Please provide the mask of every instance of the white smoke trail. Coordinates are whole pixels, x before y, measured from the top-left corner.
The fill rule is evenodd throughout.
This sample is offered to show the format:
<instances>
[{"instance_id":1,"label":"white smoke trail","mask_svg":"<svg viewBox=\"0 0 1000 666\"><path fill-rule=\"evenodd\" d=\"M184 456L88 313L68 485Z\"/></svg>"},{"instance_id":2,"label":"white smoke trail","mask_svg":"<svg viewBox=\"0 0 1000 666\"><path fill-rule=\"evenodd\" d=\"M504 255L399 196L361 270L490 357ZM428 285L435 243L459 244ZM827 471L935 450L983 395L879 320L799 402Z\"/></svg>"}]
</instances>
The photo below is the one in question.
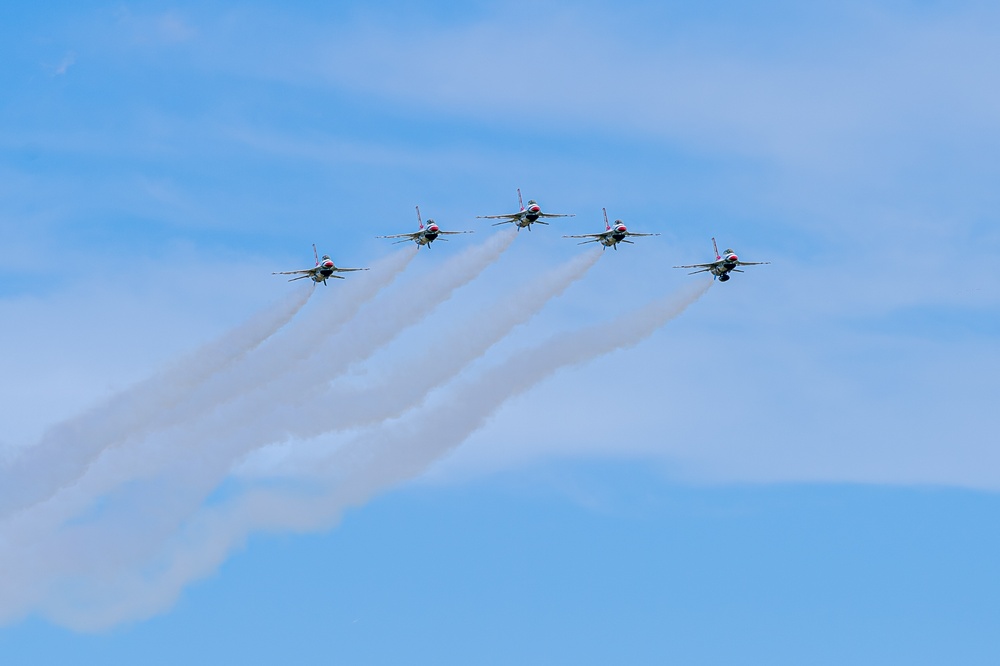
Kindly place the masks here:
<instances>
[{"instance_id":1,"label":"white smoke trail","mask_svg":"<svg viewBox=\"0 0 1000 666\"><path fill-rule=\"evenodd\" d=\"M253 420L254 413L220 404L219 396L207 395L201 417L129 440L130 445L106 450L71 487L65 488L55 497L9 518L2 527L0 543L26 545L15 552L0 547L0 565L10 570L44 570L50 579L69 575L71 571L125 567L135 554L132 549L102 554L94 551L93 544L106 541L75 537L88 532L88 511L99 511L121 499L123 484L145 477L142 490L147 511L142 522L130 526L125 542L149 544L158 543L199 506L209 492L226 476L236 456L243 455L249 442L259 441L256 426L241 423ZM464 253L432 273L434 289L404 294L404 299L390 299L389 311L393 316L377 317L386 307L381 307L372 320L380 326L378 335L371 335L372 325L364 326L364 345L326 345L329 352L357 354L360 346L364 355L391 339L409 320L419 320L463 284L473 279L511 244L514 234L498 234L482 245ZM30 602L18 594L25 589L17 584L0 595L0 614L8 614ZM273 382L255 387L266 405L279 402L288 382ZM73 548L43 546L54 533L74 541ZM316 390L316 386L297 377L290 384L301 392ZM329 373L329 354L315 353L313 358ZM302 356L282 359L272 355L276 365L285 368ZM273 418L282 419L280 405L266 409ZM92 529L107 530L107 523L97 518ZM34 556L27 562L20 556L34 548ZM160 488L155 487L157 477L169 480ZM162 501L150 501L150 495L162 494Z\"/></svg>"},{"instance_id":2,"label":"white smoke trail","mask_svg":"<svg viewBox=\"0 0 1000 666\"><path fill-rule=\"evenodd\" d=\"M338 291L333 293L332 303L315 308L307 326L289 328L286 335L274 339L238 364L231 366L225 373L216 373L190 391L183 402L175 405L173 409L160 411L156 418L129 433L128 437L136 443L152 432L187 426L197 419L226 403L265 387L284 375L291 374L320 357L330 338L350 323L365 306L396 279L407 267L417 253L415 246L390 255L374 265L371 272L355 275L347 284L336 284Z\"/></svg>"},{"instance_id":3,"label":"white smoke trail","mask_svg":"<svg viewBox=\"0 0 1000 666\"><path fill-rule=\"evenodd\" d=\"M515 236L512 232L492 235L486 242L468 249L449 260L416 285L410 285L380 300L377 308L362 308L402 270L418 250L414 247L405 252L407 262L392 267L376 266L377 281L361 282L361 287L324 312L323 317L264 348L228 373L216 376L199 387L184 404L150 424L149 430L175 431L175 438L201 442L213 432L226 432L245 424L249 415L278 413L324 387L328 381L344 371L353 363L362 361L396 337L407 327L420 321L462 286L473 280L508 248ZM137 446L150 432L142 430L131 437ZM208 419L202 433L194 431L200 419ZM155 471L156 467L146 465L146 470Z\"/></svg>"},{"instance_id":4,"label":"white smoke trail","mask_svg":"<svg viewBox=\"0 0 1000 666\"><path fill-rule=\"evenodd\" d=\"M285 371L289 355L307 356L322 337L315 334L303 335L293 328L285 338L272 339L304 306L315 289L298 287L288 300L264 312L165 371L109 399L106 403L86 414L51 429L38 444L27 448L2 471L4 482L0 484L0 515L46 499L78 478L101 453L130 439L140 440L151 432L184 422L258 383L266 381L271 375ZM318 325L334 329L343 323L337 318L355 313L402 272L415 255L415 249L392 254L378 264L373 276L360 276L338 294L337 307L319 311ZM207 399L204 390L205 385L223 388Z\"/></svg>"},{"instance_id":5,"label":"white smoke trail","mask_svg":"<svg viewBox=\"0 0 1000 666\"><path fill-rule=\"evenodd\" d=\"M292 408L352 365L363 361L396 338L408 328L422 321L437 307L451 298L456 290L474 280L506 250L517 236L516 232L510 230L494 234L485 242L469 249L446 262L420 281L392 294L359 314L339 335L328 338L325 342L324 353L317 355L318 362L300 368L298 372L287 374L265 394L258 394L256 398L263 399L257 406L245 405L240 410L244 413L249 409L269 409L283 405Z\"/></svg>"},{"instance_id":6,"label":"white smoke trail","mask_svg":"<svg viewBox=\"0 0 1000 666\"><path fill-rule=\"evenodd\" d=\"M219 506L203 507L172 541L170 550L146 553L137 547L128 558L148 554L141 568L131 558L123 571L118 557L106 576L93 575L87 567L65 566L58 571L61 578L53 578L50 561L44 567L29 599L18 586L0 594L3 615L16 611L6 599L40 608L62 623L85 629L97 628L158 611L171 603L184 585L214 569L250 532L261 529L306 530L331 525L345 507L361 503L389 486L416 475L479 428L505 402L561 368L574 365L618 349L633 346L681 312L712 285L706 281L694 289L658 301L614 321L554 337L543 344L518 353L508 361L473 378L456 383L443 400L447 407L447 417L431 418L422 410L370 430L335 451L318 470L328 484L312 494L298 482L289 489L253 490ZM99 518L91 525L78 525L73 545L87 545L101 535L102 523ZM37 547L48 555L69 545L57 534ZM22 561L2 561L16 581L31 573ZM58 594L41 583L63 590L71 580L77 597ZM80 601L88 602L85 612L80 610ZM63 565L73 564L72 558L63 558ZM131 535L119 526L126 540Z\"/></svg>"},{"instance_id":7,"label":"white smoke trail","mask_svg":"<svg viewBox=\"0 0 1000 666\"><path fill-rule=\"evenodd\" d=\"M344 446L333 451L324 465L314 461L314 470L319 473L336 473L342 463L361 462L365 472L355 472L339 486L338 492L353 503L367 500L374 491L413 476L484 425L489 416L508 400L526 391L561 368L574 366L615 351L635 346L699 299L712 286L711 280L699 282L608 322L555 336L540 345L518 352L504 362L485 371L477 377L458 382L442 400L448 407L448 418L428 421L418 414L412 419L403 418L360 437L355 445Z\"/></svg>"},{"instance_id":8,"label":"white smoke trail","mask_svg":"<svg viewBox=\"0 0 1000 666\"><path fill-rule=\"evenodd\" d=\"M419 321L457 289L478 276L485 267L497 259L513 240L513 233L496 234L485 243L468 250L442 265L423 284L433 284L435 289L406 290L379 303L378 309L357 315L354 320L338 323L332 336L325 338L310 326L305 327L312 333L311 355L307 355L285 339L277 340L230 373L215 376L168 416L155 421L126 440L128 445L105 451L60 499L61 513L46 509L51 521L66 520L121 484L162 474L164 470L184 466L187 459L195 459L198 468L189 478L198 478L202 496L210 492L227 475L235 460L251 449L275 441L261 436L268 431L289 432L290 413L297 401L324 389L330 378L348 367L351 362L364 359L399 334L406 326ZM371 286L354 291L368 299L375 293ZM251 381L245 366L254 370L255 379ZM289 336L299 341L302 334Z\"/></svg>"},{"instance_id":9,"label":"white smoke trail","mask_svg":"<svg viewBox=\"0 0 1000 666\"><path fill-rule=\"evenodd\" d=\"M304 439L335 431L368 426L397 417L418 405L432 390L448 382L512 331L535 315L550 301L583 276L602 257L601 253L587 252L535 278L529 283L510 293L500 302L490 303L465 321L449 327L447 336L435 338L433 348L412 356L393 366L390 372L374 386L362 390L333 383L327 390L314 392L295 404L282 430L265 434L261 439L275 442L287 437ZM266 426L262 425L257 434L267 433Z\"/></svg>"},{"instance_id":10,"label":"white smoke trail","mask_svg":"<svg viewBox=\"0 0 1000 666\"><path fill-rule=\"evenodd\" d=\"M158 374L116 395L84 414L50 428L34 446L27 447L0 472L0 515L46 498L79 475L100 451L152 419L163 409L169 409L184 400L192 388L242 359L291 321L309 299L312 291L300 291L266 310Z\"/></svg>"}]
</instances>

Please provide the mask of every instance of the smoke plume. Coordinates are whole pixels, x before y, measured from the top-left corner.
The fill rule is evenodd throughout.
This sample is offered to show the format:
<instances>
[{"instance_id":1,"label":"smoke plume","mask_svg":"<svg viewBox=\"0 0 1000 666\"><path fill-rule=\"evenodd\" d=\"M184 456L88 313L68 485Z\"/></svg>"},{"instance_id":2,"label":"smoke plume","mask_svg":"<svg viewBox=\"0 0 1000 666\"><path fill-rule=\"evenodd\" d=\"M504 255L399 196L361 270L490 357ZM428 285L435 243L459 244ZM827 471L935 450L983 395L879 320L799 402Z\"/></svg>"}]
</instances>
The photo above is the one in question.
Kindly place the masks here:
<instances>
[{"instance_id":1,"label":"smoke plume","mask_svg":"<svg viewBox=\"0 0 1000 666\"><path fill-rule=\"evenodd\" d=\"M583 276L602 254L589 252L537 276L531 283L481 307L438 339L360 388L340 379L353 366L378 358L380 350L410 327L433 315L436 308L500 257L516 236L511 230L459 254L417 281L386 289L408 266L415 249L393 255L371 270L372 276L342 284L330 307L302 309L313 290L300 290L287 302L264 313L166 371L83 416L58 426L2 473L4 517L0 518L0 620L36 611L69 626L93 630L167 609L187 583L210 573L255 530L314 530L334 524L343 510L420 473L484 425L503 404L559 370L637 344L700 297L712 283L705 282L608 322L560 334L512 354L502 362L481 367L479 360ZM60 458L70 460L52 471L46 463ZM308 439L334 440L320 450ZM233 476L240 464L256 471Z\"/></svg>"}]
</instances>

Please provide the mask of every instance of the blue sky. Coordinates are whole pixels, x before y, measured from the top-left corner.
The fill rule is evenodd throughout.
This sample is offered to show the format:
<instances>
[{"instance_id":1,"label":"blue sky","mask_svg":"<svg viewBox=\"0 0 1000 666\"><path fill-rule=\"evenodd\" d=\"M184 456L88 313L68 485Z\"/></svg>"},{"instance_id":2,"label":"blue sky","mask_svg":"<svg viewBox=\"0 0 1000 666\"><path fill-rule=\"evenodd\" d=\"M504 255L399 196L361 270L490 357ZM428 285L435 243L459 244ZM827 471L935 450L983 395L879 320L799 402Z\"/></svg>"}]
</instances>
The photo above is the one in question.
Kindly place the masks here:
<instances>
[{"instance_id":1,"label":"blue sky","mask_svg":"<svg viewBox=\"0 0 1000 666\"><path fill-rule=\"evenodd\" d=\"M4 456L0 651L23 657L132 664L138 658L269 661L293 655L299 660L574 663L767 661L995 663L998 540L989 529L1000 479L993 424L1000 357L1000 284L990 264L998 199L997 11L986 3L550 3L259 3L233 8L223 3L66 3L6 12L0 110L0 312L4 347L0 441ZM747 259L773 262L712 286L670 266L710 260L712 235ZM311 265L311 242L341 265L373 268L315 292L270 274ZM474 218L516 210L517 187L547 210L577 215L518 235ZM415 229L414 205L447 228L477 231L418 252L374 237ZM601 207L636 231L660 233L614 253L560 238L602 229Z\"/></svg>"}]
</instances>

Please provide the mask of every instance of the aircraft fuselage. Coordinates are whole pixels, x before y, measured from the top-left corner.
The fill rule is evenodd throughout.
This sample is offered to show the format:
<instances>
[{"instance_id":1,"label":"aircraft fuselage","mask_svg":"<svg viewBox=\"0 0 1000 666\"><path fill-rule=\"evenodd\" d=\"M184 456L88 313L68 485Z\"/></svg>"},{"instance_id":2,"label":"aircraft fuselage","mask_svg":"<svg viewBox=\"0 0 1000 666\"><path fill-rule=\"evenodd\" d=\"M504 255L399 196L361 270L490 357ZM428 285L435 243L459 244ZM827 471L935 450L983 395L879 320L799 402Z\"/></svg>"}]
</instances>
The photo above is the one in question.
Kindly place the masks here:
<instances>
[{"instance_id":1,"label":"aircraft fuselage","mask_svg":"<svg viewBox=\"0 0 1000 666\"><path fill-rule=\"evenodd\" d=\"M710 268L710 272L715 276L720 278L724 278L722 281L728 280L730 276L728 274L738 266L738 257L731 250L727 250L726 256Z\"/></svg>"},{"instance_id":2,"label":"aircraft fuselage","mask_svg":"<svg viewBox=\"0 0 1000 666\"><path fill-rule=\"evenodd\" d=\"M627 229L624 225L619 223L614 228L610 229L608 234L601 239L602 244L608 247L612 247L625 239L628 235Z\"/></svg>"},{"instance_id":3,"label":"aircraft fuselage","mask_svg":"<svg viewBox=\"0 0 1000 666\"><path fill-rule=\"evenodd\" d=\"M431 221L428 221L428 225L424 228L420 234L414 237L415 242L419 245L428 245L436 239L438 238L440 230L438 226Z\"/></svg>"},{"instance_id":4,"label":"aircraft fuselage","mask_svg":"<svg viewBox=\"0 0 1000 666\"><path fill-rule=\"evenodd\" d=\"M541 215L541 209L536 205L529 205L529 207L521 212L519 217L514 220L515 224L520 228L530 227L531 224L537 222Z\"/></svg>"}]
</instances>

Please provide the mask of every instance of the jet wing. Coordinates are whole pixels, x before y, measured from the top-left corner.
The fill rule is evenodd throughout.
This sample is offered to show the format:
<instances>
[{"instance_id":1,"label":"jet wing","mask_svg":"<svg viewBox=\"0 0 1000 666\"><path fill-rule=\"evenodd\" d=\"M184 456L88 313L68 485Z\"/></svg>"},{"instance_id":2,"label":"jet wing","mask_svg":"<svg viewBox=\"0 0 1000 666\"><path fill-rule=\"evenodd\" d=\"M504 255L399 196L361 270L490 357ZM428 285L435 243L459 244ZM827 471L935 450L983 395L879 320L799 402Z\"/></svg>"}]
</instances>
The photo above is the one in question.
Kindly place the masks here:
<instances>
[{"instance_id":1,"label":"jet wing","mask_svg":"<svg viewBox=\"0 0 1000 666\"><path fill-rule=\"evenodd\" d=\"M459 234L474 233L474 231L437 231L438 235L452 235Z\"/></svg>"},{"instance_id":2,"label":"jet wing","mask_svg":"<svg viewBox=\"0 0 1000 666\"><path fill-rule=\"evenodd\" d=\"M340 267L333 269L337 272L351 272L356 271L369 270L369 268L338 268Z\"/></svg>"},{"instance_id":3,"label":"jet wing","mask_svg":"<svg viewBox=\"0 0 1000 666\"><path fill-rule=\"evenodd\" d=\"M477 216L477 219L500 219L513 220L517 219L522 215L519 213L515 213L513 214L495 215Z\"/></svg>"},{"instance_id":4,"label":"jet wing","mask_svg":"<svg viewBox=\"0 0 1000 666\"><path fill-rule=\"evenodd\" d=\"M607 234L588 234L584 235L567 235L562 237L567 238L587 238L588 240L581 241L581 242L577 244L584 244L594 242L602 242L607 236Z\"/></svg>"},{"instance_id":5,"label":"jet wing","mask_svg":"<svg viewBox=\"0 0 1000 666\"><path fill-rule=\"evenodd\" d=\"M540 213L537 217L544 218L549 218L570 217L574 217L576 214L560 214Z\"/></svg>"},{"instance_id":6,"label":"jet wing","mask_svg":"<svg viewBox=\"0 0 1000 666\"><path fill-rule=\"evenodd\" d=\"M721 263L722 262L711 262L713 263L698 264L692 265L674 266L674 268L678 268L687 269L694 268L698 269L688 274L691 275L703 272L708 272Z\"/></svg>"},{"instance_id":7,"label":"jet wing","mask_svg":"<svg viewBox=\"0 0 1000 666\"><path fill-rule=\"evenodd\" d=\"M752 265L760 265L769 264L772 262L749 262L739 261L738 260L737 265L743 266Z\"/></svg>"},{"instance_id":8,"label":"jet wing","mask_svg":"<svg viewBox=\"0 0 1000 666\"><path fill-rule=\"evenodd\" d=\"M298 271L280 272L275 272L271 274L294 275L298 275L288 280L289 281L294 281L302 279L311 278L315 277L315 272L312 270L302 270Z\"/></svg>"},{"instance_id":9,"label":"jet wing","mask_svg":"<svg viewBox=\"0 0 1000 666\"><path fill-rule=\"evenodd\" d=\"M639 237L648 236L658 236L662 234L658 233L643 233L627 232L626 236L635 236Z\"/></svg>"},{"instance_id":10,"label":"jet wing","mask_svg":"<svg viewBox=\"0 0 1000 666\"><path fill-rule=\"evenodd\" d=\"M392 239L395 238L406 238L411 239L415 238L423 232L413 232L411 233L405 233L401 234L389 235L376 236L376 238Z\"/></svg>"}]
</instances>

